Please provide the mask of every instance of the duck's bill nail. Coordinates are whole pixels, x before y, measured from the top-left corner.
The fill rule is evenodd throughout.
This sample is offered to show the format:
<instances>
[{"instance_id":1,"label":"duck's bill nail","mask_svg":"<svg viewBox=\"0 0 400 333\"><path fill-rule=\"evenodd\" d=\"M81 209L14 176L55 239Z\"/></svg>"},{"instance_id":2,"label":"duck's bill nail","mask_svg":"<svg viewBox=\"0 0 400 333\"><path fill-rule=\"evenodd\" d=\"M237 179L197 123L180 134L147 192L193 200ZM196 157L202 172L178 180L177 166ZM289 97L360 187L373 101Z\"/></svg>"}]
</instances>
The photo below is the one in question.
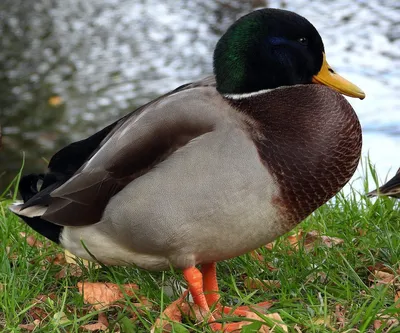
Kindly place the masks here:
<instances>
[{"instance_id":1,"label":"duck's bill nail","mask_svg":"<svg viewBox=\"0 0 400 333\"><path fill-rule=\"evenodd\" d=\"M326 60L325 52L323 54L323 62L320 70L318 74L313 76L312 82L328 86L334 89L342 94L352 97L363 99L365 98L365 93L358 87L335 72L329 65Z\"/></svg>"}]
</instances>

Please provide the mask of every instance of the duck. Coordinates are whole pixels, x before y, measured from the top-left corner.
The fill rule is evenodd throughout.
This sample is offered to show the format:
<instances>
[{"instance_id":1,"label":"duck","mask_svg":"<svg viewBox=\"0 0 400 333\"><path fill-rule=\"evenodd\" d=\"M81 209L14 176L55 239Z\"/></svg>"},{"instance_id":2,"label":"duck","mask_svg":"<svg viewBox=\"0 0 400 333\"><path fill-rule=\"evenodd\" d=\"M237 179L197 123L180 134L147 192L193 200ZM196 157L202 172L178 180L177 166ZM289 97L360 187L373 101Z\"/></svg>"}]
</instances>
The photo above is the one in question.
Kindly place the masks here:
<instances>
[{"instance_id":1,"label":"duck","mask_svg":"<svg viewBox=\"0 0 400 333\"><path fill-rule=\"evenodd\" d=\"M400 167L396 172L395 176L385 183L385 184L378 188L368 193L367 196L371 197L378 196L387 196L395 198L400 198Z\"/></svg>"},{"instance_id":2,"label":"duck","mask_svg":"<svg viewBox=\"0 0 400 333\"><path fill-rule=\"evenodd\" d=\"M222 324L215 321L215 311L223 312L224 307L216 307L220 300L216 271L217 263L249 252L274 240L289 231L331 198L349 181L359 163L362 141L361 128L356 114L343 95L361 99L366 96L361 89L341 76L328 64L322 39L315 27L305 18L293 12L265 7L249 13L232 24L217 42L213 56L214 75L181 86L142 106L89 137L62 148L51 159L46 173L25 175L18 186L22 201L11 205L10 209L33 229L81 258L98 261L106 265L133 265L152 271L175 269L181 270L195 304L209 313L209 324L212 330L235 331L241 326L236 322Z\"/></svg>"}]
</instances>

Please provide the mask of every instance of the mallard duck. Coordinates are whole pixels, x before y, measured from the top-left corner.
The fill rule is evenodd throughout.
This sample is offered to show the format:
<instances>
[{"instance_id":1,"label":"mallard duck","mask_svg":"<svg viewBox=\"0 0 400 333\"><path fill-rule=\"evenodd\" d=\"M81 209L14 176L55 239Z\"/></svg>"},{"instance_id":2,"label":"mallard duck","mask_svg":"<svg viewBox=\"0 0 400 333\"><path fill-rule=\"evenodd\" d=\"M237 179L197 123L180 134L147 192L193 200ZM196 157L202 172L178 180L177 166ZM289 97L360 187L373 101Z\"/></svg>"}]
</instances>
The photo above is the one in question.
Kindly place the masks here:
<instances>
[{"instance_id":1,"label":"mallard duck","mask_svg":"<svg viewBox=\"0 0 400 333\"><path fill-rule=\"evenodd\" d=\"M388 196L396 198L400 198L400 168L396 171L396 175L383 185L377 189L374 190L368 193L367 195L371 197L376 196Z\"/></svg>"},{"instance_id":2,"label":"mallard duck","mask_svg":"<svg viewBox=\"0 0 400 333\"><path fill-rule=\"evenodd\" d=\"M99 262L110 265L135 265L150 270L181 269L195 303L207 311L219 301L216 262L244 254L272 241L290 230L339 191L354 173L361 154L361 130L357 116L342 94L363 99L365 95L358 87L341 77L328 65L321 36L309 21L293 12L275 9L261 9L244 16L235 22L218 41L214 53L214 76L182 86L141 107L88 138L65 147L53 155L46 174L31 174L22 178L19 189L24 203L13 204L10 209L34 229L79 257L91 260L93 255ZM215 331L222 328L210 314L210 325ZM223 326L225 332L239 328L236 322Z\"/></svg>"}]
</instances>

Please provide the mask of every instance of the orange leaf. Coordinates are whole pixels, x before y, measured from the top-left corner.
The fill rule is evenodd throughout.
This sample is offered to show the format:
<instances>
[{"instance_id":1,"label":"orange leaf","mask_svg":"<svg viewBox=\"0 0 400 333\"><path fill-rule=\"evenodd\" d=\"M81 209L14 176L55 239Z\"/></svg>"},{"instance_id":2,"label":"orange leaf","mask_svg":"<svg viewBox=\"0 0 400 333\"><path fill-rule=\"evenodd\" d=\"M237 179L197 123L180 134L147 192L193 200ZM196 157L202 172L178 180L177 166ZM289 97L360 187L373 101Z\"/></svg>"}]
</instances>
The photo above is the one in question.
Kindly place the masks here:
<instances>
[{"instance_id":1,"label":"orange leaf","mask_svg":"<svg viewBox=\"0 0 400 333\"><path fill-rule=\"evenodd\" d=\"M187 309L189 307L187 302L184 300L188 293L187 289L177 300L173 302L169 305L167 307L163 312L161 316L157 319L151 329L151 332L172 332L172 326L170 322L171 321L177 322L181 322L182 318L182 310L181 312L182 307Z\"/></svg>"},{"instance_id":2,"label":"orange leaf","mask_svg":"<svg viewBox=\"0 0 400 333\"><path fill-rule=\"evenodd\" d=\"M66 264L66 260L64 254L62 253L58 253L53 257L54 256L49 256L47 259L49 262L55 265L64 265Z\"/></svg>"},{"instance_id":3,"label":"orange leaf","mask_svg":"<svg viewBox=\"0 0 400 333\"><path fill-rule=\"evenodd\" d=\"M344 305L338 304L335 307L335 315L337 323L339 327L339 329L343 329L345 325L345 310L343 306Z\"/></svg>"},{"instance_id":4,"label":"orange leaf","mask_svg":"<svg viewBox=\"0 0 400 333\"><path fill-rule=\"evenodd\" d=\"M131 296L135 296L135 290L139 289L136 284L127 284L119 286L119 285L111 283L102 283L98 282L94 283L86 282L79 282L77 285L80 293L83 294L83 299L86 304L92 304L96 310L106 308L118 301L124 298L124 294L120 287L122 287L126 295Z\"/></svg>"},{"instance_id":5,"label":"orange leaf","mask_svg":"<svg viewBox=\"0 0 400 333\"><path fill-rule=\"evenodd\" d=\"M101 312L98 316L98 322L93 324L90 324L82 325L81 328L91 332L96 331L105 331L108 329L109 323L107 317L105 313Z\"/></svg>"},{"instance_id":6,"label":"orange leaf","mask_svg":"<svg viewBox=\"0 0 400 333\"><path fill-rule=\"evenodd\" d=\"M22 329L24 329L28 331L34 331L36 327L40 324L40 321L35 319L33 323L25 324L19 324L18 327Z\"/></svg>"},{"instance_id":7,"label":"orange leaf","mask_svg":"<svg viewBox=\"0 0 400 333\"><path fill-rule=\"evenodd\" d=\"M376 330L378 330L382 325L382 321L380 320L374 320L373 324L373 328Z\"/></svg>"},{"instance_id":8,"label":"orange leaf","mask_svg":"<svg viewBox=\"0 0 400 333\"><path fill-rule=\"evenodd\" d=\"M32 247L43 248L44 246L42 242L37 240L34 236L31 235L27 236L26 233L22 232L19 232L20 236L26 238L26 241L28 245Z\"/></svg>"},{"instance_id":9,"label":"orange leaf","mask_svg":"<svg viewBox=\"0 0 400 333\"><path fill-rule=\"evenodd\" d=\"M96 331L106 331L108 328L108 326L106 326L102 323L100 322L96 322L98 323L82 325L81 328L83 329L91 332Z\"/></svg>"},{"instance_id":10,"label":"orange leaf","mask_svg":"<svg viewBox=\"0 0 400 333\"><path fill-rule=\"evenodd\" d=\"M264 247L269 250L272 250L274 246L274 243L272 242L267 244L264 246Z\"/></svg>"}]
</instances>

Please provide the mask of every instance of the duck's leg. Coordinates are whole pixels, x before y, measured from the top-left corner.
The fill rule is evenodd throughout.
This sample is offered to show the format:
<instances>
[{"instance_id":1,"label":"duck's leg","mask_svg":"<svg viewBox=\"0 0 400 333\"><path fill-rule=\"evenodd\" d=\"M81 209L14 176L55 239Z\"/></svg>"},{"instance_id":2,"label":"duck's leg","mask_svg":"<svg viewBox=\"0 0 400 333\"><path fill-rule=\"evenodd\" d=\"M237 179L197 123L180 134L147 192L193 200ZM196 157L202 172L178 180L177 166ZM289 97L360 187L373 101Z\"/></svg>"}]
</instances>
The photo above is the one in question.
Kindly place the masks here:
<instances>
[{"instance_id":1,"label":"duck's leg","mask_svg":"<svg viewBox=\"0 0 400 333\"><path fill-rule=\"evenodd\" d=\"M210 311L210 305L217 305L216 311L244 316L248 313L248 311L237 309L233 311L227 307L223 308L215 303L219 301L218 286L216 278L216 267L214 262L213 264L203 265L202 268L202 272L195 267L191 267L184 269L183 273L185 278L188 283L188 288L193 298L195 304L211 314L208 320L213 331L231 332L240 330L243 326L243 322L238 322L225 324L217 323L215 322L215 318Z\"/></svg>"},{"instance_id":2,"label":"duck's leg","mask_svg":"<svg viewBox=\"0 0 400 333\"><path fill-rule=\"evenodd\" d=\"M201 271L203 275L203 287L208 306L211 307L215 306L217 309L226 314L234 314L238 316L246 316L251 309L247 306L240 306L234 309L230 307L224 306L218 303L220 299L219 291L216 272L216 263L212 263L210 264L203 264L201 267Z\"/></svg>"},{"instance_id":3,"label":"duck's leg","mask_svg":"<svg viewBox=\"0 0 400 333\"><path fill-rule=\"evenodd\" d=\"M216 263L213 263L209 264L204 264L201 266L201 270L203 277L203 288L205 293L205 297L207 301L207 305L208 304L210 308L218 303L220 298L216 272Z\"/></svg>"}]
</instances>

